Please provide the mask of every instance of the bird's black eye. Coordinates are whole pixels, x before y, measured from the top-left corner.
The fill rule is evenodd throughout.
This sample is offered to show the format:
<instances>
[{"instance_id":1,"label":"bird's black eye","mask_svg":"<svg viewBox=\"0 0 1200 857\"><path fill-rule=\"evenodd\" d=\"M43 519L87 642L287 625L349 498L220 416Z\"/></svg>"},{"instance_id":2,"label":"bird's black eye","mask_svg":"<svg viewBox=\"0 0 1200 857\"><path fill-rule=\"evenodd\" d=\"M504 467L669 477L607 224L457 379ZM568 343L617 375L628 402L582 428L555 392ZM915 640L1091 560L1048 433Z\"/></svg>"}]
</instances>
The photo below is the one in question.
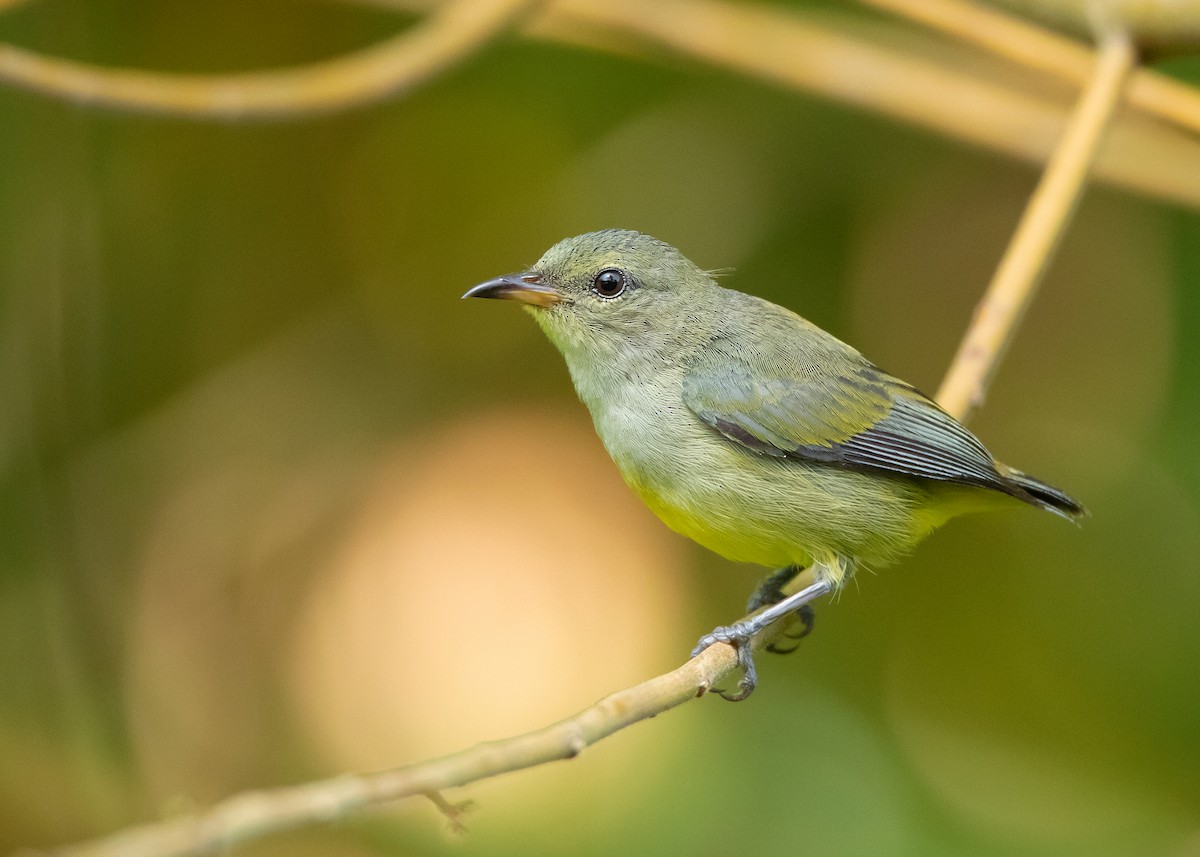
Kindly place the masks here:
<instances>
[{"instance_id":1,"label":"bird's black eye","mask_svg":"<svg viewBox=\"0 0 1200 857\"><path fill-rule=\"evenodd\" d=\"M627 280L625 274L617 269L605 269L596 276L593 283L593 291L598 295L605 298L616 298L624 292L627 286Z\"/></svg>"}]
</instances>

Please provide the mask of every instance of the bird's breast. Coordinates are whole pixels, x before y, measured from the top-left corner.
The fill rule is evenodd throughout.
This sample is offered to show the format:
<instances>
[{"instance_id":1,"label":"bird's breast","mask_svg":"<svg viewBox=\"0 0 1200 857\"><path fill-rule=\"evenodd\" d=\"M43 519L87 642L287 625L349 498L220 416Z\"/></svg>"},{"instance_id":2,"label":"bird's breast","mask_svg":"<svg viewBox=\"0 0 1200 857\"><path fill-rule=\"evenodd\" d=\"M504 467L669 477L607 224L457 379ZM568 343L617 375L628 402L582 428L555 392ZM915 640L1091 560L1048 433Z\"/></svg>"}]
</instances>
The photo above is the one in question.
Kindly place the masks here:
<instances>
[{"instance_id":1,"label":"bird's breast","mask_svg":"<svg viewBox=\"0 0 1200 857\"><path fill-rule=\"evenodd\" d=\"M591 401L585 398L593 417L597 432L612 457L628 480L668 480L679 457L697 444L704 428L683 402L681 378L659 377L649 380L627 382L613 389L610 394Z\"/></svg>"}]
</instances>

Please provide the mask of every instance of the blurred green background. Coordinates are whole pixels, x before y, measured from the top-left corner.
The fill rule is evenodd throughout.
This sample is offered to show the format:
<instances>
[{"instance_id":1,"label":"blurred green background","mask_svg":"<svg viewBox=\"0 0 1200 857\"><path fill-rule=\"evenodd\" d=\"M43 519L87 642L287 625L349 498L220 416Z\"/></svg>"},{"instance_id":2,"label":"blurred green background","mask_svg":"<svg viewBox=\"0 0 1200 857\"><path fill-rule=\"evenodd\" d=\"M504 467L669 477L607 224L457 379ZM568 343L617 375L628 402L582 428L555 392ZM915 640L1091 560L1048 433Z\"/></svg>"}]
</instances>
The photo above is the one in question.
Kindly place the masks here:
<instances>
[{"instance_id":1,"label":"blurred green background","mask_svg":"<svg viewBox=\"0 0 1200 857\"><path fill-rule=\"evenodd\" d=\"M527 265L562 236L612 226L641 229L673 243L703 267L737 269L724 283L790 306L929 392L934 390L1037 176L1034 169L878 118L690 63L640 61L512 37L404 100L328 117L236 124L122 115L0 89L0 851L62 843L208 804L235 791L407 763L552 722L615 690L679 664L699 634L737 615L761 569L733 566L670 533L619 483L553 349L515 308L458 299L471 284ZM1092 190L974 428L1000 458L1067 488L1093 511L1080 529L1031 511L956 521L900 566L860 577L818 616L817 630L793 657L761 659L762 687L746 705L705 699L618 735L572 762L519 773L447 795L476 801L461 838L422 800L245 847L244 854L467 855L807 853L825 855L1200 855L1200 327L1200 216L1099 186ZM69 3L45 0L0 16L0 41L105 64L204 72L300 64L371 43L412 19L350 5L277 1Z\"/></svg>"}]
</instances>

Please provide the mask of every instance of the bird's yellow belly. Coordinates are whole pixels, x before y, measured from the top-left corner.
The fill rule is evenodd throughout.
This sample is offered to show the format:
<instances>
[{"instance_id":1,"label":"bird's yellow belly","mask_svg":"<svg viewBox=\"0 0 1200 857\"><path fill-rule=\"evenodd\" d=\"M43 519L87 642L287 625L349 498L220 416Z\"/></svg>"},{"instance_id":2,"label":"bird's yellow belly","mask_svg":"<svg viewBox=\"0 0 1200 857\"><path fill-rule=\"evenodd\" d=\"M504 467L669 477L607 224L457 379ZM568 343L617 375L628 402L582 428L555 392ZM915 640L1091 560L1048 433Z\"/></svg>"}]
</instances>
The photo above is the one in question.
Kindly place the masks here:
<instances>
[{"instance_id":1,"label":"bird's yellow belly","mask_svg":"<svg viewBox=\"0 0 1200 857\"><path fill-rule=\"evenodd\" d=\"M733 469L717 466L693 470L672 480L643 480L627 472L625 476L638 495L669 527L730 560L774 567L817 564L836 585L856 566L881 567L909 552L920 540L954 513L925 487L915 483L817 465L756 456Z\"/></svg>"},{"instance_id":2,"label":"bird's yellow belly","mask_svg":"<svg viewBox=\"0 0 1200 857\"><path fill-rule=\"evenodd\" d=\"M702 546L732 561L779 567L793 564L807 566L812 560L811 552L795 542L788 542L778 533L767 533L743 520L734 520L722 515L714 515L711 510L700 511L683 506L645 486L634 485L635 491L651 510L671 529L695 541Z\"/></svg>"}]
</instances>

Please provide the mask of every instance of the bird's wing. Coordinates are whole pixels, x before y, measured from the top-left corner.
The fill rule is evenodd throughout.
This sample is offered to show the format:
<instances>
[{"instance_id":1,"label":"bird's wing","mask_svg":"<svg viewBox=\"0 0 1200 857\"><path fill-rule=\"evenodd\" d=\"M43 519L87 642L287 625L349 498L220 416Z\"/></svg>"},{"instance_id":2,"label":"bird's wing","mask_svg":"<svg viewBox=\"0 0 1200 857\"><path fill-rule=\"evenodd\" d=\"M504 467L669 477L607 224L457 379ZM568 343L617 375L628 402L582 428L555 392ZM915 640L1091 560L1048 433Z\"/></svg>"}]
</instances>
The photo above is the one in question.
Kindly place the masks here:
<instances>
[{"instance_id":1,"label":"bird's wing","mask_svg":"<svg viewBox=\"0 0 1200 857\"><path fill-rule=\"evenodd\" d=\"M866 361L853 349L805 322L804 339L804 350L793 345L800 337L790 336L783 346L765 346L758 337L749 349L743 339L717 338L696 358L683 382L684 403L703 421L729 439L762 454L983 486L1010 491L991 456L977 439L929 398Z\"/></svg>"}]
</instances>

